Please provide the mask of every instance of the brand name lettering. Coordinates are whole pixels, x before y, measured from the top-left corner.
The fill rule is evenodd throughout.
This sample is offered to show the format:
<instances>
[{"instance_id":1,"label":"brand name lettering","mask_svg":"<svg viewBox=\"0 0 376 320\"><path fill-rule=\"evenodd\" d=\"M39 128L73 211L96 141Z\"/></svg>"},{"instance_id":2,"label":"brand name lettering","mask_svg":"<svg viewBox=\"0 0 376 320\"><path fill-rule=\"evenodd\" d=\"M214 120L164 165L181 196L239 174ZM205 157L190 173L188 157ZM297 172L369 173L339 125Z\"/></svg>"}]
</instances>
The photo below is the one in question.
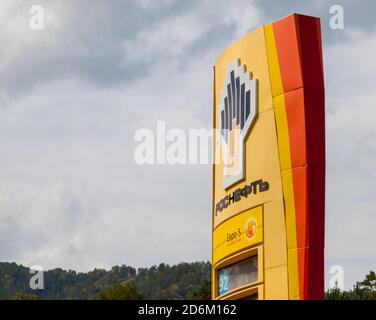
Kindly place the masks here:
<instances>
[{"instance_id":1,"label":"brand name lettering","mask_svg":"<svg viewBox=\"0 0 376 320\"><path fill-rule=\"evenodd\" d=\"M215 209L215 213L216 215L221 212L232 204L241 200L244 198L246 198L251 195L255 195L260 192L264 192L268 190L269 190L269 183L266 181L262 181L264 180L260 179L248 184L247 183L244 187L236 189L232 194L228 195L227 195L217 203Z\"/></svg>"}]
</instances>

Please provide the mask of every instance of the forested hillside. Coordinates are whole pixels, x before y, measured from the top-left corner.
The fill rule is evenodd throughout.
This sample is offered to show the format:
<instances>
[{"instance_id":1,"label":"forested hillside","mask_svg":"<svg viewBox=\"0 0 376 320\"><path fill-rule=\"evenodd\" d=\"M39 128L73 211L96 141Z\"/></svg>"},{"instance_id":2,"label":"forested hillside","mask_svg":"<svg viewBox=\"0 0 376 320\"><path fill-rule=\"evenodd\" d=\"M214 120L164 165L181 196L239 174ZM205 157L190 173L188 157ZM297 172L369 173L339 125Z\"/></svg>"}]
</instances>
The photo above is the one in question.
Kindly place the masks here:
<instances>
[{"instance_id":1,"label":"forested hillside","mask_svg":"<svg viewBox=\"0 0 376 320\"><path fill-rule=\"evenodd\" d=\"M115 266L109 271L98 269L85 273L80 273L70 270L55 269L44 272L44 290L32 290L29 285L31 276L29 268L13 263L0 263L0 299L7 299L13 297L18 294L33 295L40 299L96 299L101 292L118 283L132 283L143 296L144 299L187 299L206 280L210 278L210 262L181 263L177 265L170 266L163 263L158 266L137 269L125 265L119 266Z\"/></svg>"},{"instance_id":2,"label":"forested hillside","mask_svg":"<svg viewBox=\"0 0 376 320\"><path fill-rule=\"evenodd\" d=\"M32 290L28 284L32 275L29 268L13 263L0 263L0 299L14 299L18 300L31 299L101 299L105 300L154 299L203 299L207 300L211 298L210 279L211 266L209 262L182 263L171 266L163 263L158 266L136 269L127 265L115 266L110 270L96 269L86 273L78 273L71 270L54 269L44 272L44 290ZM329 290L326 294L326 300L376 300L376 275L375 271L370 271L363 281L356 282L351 290L343 291L336 289Z\"/></svg>"}]
</instances>

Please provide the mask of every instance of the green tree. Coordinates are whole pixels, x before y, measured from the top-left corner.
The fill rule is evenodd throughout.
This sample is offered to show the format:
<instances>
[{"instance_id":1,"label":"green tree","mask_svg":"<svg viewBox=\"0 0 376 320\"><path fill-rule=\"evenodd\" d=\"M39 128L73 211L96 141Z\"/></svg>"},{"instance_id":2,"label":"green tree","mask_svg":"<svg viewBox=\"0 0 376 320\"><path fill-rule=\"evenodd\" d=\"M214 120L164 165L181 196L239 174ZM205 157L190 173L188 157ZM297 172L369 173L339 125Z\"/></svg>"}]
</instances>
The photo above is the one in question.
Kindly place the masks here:
<instances>
[{"instance_id":1,"label":"green tree","mask_svg":"<svg viewBox=\"0 0 376 320\"><path fill-rule=\"evenodd\" d=\"M100 293L99 292L98 299L101 300L139 300L143 298L143 295L138 291L136 287L133 283L128 282L124 284L117 283L105 290Z\"/></svg>"},{"instance_id":2,"label":"green tree","mask_svg":"<svg viewBox=\"0 0 376 320\"><path fill-rule=\"evenodd\" d=\"M346 297L346 293L348 292L341 291L337 286L336 288L330 289L326 292L325 297L326 300L347 300Z\"/></svg>"},{"instance_id":3,"label":"green tree","mask_svg":"<svg viewBox=\"0 0 376 320\"><path fill-rule=\"evenodd\" d=\"M359 299L366 300L376 300L376 274L374 271L370 271L366 276L364 280L360 282L356 282L355 286L353 291Z\"/></svg>"},{"instance_id":4,"label":"green tree","mask_svg":"<svg viewBox=\"0 0 376 320\"><path fill-rule=\"evenodd\" d=\"M327 291L326 296L326 300L376 300L376 274L374 271L370 271L366 276L364 280L356 283L353 287L353 290L346 291L342 291L338 288L331 289Z\"/></svg>"},{"instance_id":5,"label":"green tree","mask_svg":"<svg viewBox=\"0 0 376 320\"><path fill-rule=\"evenodd\" d=\"M210 279L204 279L201 284L193 291L189 297L190 300L211 300L211 283Z\"/></svg>"},{"instance_id":6,"label":"green tree","mask_svg":"<svg viewBox=\"0 0 376 320\"><path fill-rule=\"evenodd\" d=\"M126 265L115 266L109 270L99 269L95 269L86 273L69 270L64 270L60 268L45 271L44 277L45 283L49 284L42 290L31 290L29 285L30 275L30 269L21 265L13 263L0 262L0 300L15 296L19 292L26 294L38 296L41 300L67 299L71 300L92 299L98 299L99 293L111 287L116 283L125 283L130 282L136 285L138 290L143 293L143 299L147 300L162 299L174 300L187 299L192 291L199 286L204 279L210 277L211 265L209 262L202 262L182 263L171 266L162 262L159 266L153 266L149 268L136 269Z\"/></svg>"}]
</instances>

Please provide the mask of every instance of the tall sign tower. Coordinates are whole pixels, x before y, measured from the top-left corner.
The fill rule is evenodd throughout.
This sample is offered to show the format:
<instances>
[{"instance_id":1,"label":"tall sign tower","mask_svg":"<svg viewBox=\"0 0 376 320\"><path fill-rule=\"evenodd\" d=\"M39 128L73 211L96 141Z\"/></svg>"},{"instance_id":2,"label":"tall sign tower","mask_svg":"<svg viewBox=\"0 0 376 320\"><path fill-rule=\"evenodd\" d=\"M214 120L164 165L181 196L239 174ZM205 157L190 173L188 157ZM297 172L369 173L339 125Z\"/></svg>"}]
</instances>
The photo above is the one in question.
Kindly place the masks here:
<instances>
[{"instance_id":1,"label":"tall sign tower","mask_svg":"<svg viewBox=\"0 0 376 320\"><path fill-rule=\"evenodd\" d=\"M320 22L318 18L294 14L270 24L255 29L233 43L218 57L214 69L213 127L218 133L214 139L215 152L219 160L213 166L213 192L212 299L322 299L324 295L324 236L325 202L325 111L323 66Z\"/></svg>"}]
</instances>

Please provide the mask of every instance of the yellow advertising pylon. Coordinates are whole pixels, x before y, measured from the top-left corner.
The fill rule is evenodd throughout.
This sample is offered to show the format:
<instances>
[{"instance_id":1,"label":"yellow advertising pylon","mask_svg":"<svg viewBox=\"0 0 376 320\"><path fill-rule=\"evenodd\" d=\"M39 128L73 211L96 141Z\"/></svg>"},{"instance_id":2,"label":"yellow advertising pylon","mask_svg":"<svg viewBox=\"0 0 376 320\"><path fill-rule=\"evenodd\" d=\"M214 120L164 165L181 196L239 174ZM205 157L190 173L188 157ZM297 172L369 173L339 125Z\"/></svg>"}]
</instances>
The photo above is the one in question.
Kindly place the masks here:
<instances>
[{"instance_id":1,"label":"yellow advertising pylon","mask_svg":"<svg viewBox=\"0 0 376 320\"><path fill-rule=\"evenodd\" d=\"M320 23L318 18L294 14L275 22L255 29L233 43L218 57L214 69L213 125L219 132L214 141L215 151L220 161L213 165L213 242L212 299L322 299L324 294L324 228L325 206L325 124L323 68Z\"/></svg>"}]
</instances>

